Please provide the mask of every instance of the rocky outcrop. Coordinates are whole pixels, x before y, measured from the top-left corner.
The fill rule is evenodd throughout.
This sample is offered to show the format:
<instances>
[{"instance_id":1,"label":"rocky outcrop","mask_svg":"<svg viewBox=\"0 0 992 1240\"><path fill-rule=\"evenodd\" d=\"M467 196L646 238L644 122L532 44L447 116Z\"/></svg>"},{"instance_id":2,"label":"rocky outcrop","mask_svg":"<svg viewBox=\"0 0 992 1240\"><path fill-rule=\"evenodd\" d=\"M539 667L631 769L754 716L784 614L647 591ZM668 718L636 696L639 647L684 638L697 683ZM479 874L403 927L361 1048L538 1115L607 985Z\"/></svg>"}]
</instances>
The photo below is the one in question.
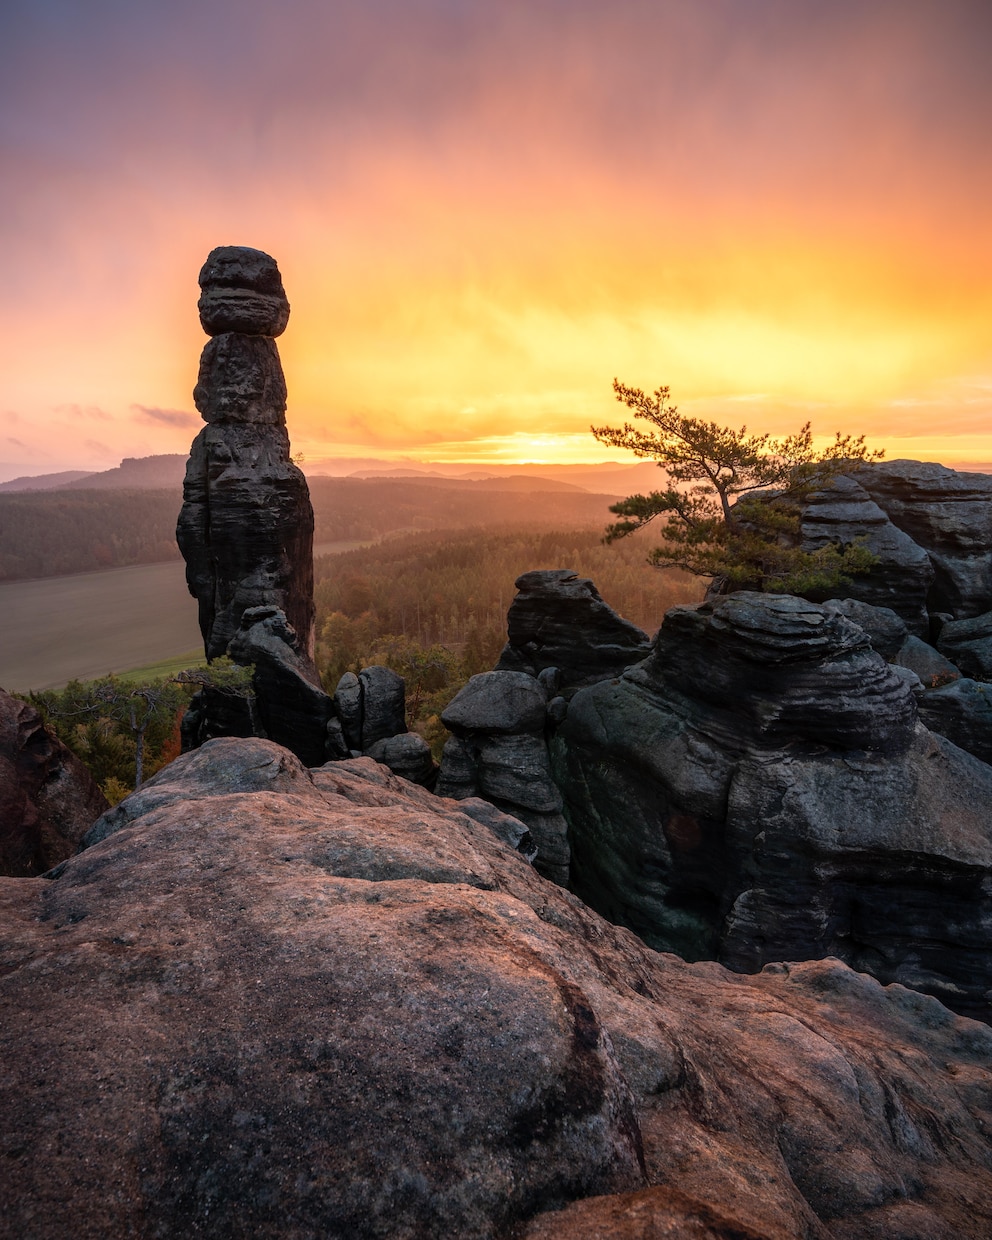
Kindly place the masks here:
<instances>
[{"instance_id":1,"label":"rocky outcrop","mask_svg":"<svg viewBox=\"0 0 992 1240\"><path fill-rule=\"evenodd\" d=\"M992 475L956 471L934 463L898 460L871 466L858 472L858 481L893 522L930 556L935 575L929 598L930 612L946 612L961 620L988 610L992 595Z\"/></svg>"},{"instance_id":2,"label":"rocky outcrop","mask_svg":"<svg viewBox=\"0 0 992 1240\"><path fill-rule=\"evenodd\" d=\"M556 668L563 691L614 676L647 655L651 642L646 633L621 617L604 602L592 582L567 569L531 571L520 576L515 583L517 592L507 615L508 640L496 668L503 671L524 671L536 677L543 669Z\"/></svg>"},{"instance_id":3,"label":"rocky outcrop","mask_svg":"<svg viewBox=\"0 0 992 1240\"><path fill-rule=\"evenodd\" d=\"M947 677L918 695L918 709L921 720L931 731L938 733L985 763L992 764L992 685L957 676L952 678Z\"/></svg>"},{"instance_id":4,"label":"rocky outcrop","mask_svg":"<svg viewBox=\"0 0 992 1240\"><path fill-rule=\"evenodd\" d=\"M212 337L203 350L194 400L207 425L191 446L177 536L187 567L188 588L198 601L200 625L208 658L224 655L247 609L265 605L281 609L295 633L300 657L311 665L310 680L320 687L312 665L314 634L312 547L313 516L305 477L291 459L286 420L286 387L274 337L284 330L290 312L277 266L270 256L247 247L221 246L211 252L200 274L202 327Z\"/></svg>"},{"instance_id":5,"label":"rocky outcrop","mask_svg":"<svg viewBox=\"0 0 992 1240\"><path fill-rule=\"evenodd\" d=\"M974 679L988 682L992 681L992 610L971 618L947 622L941 628L937 644L939 651L949 659L965 675Z\"/></svg>"},{"instance_id":6,"label":"rocky outcrop","mask_svg":"<svg viewBox=\"0 0 992 1240\"><path fill-rule=\"evenodd\" d=\"M815 551L832 543L845 546L861 541L877 559L870 573L855 577L844 587L846 597L895 611L916 636L929 636L928 596L935 572L927 552L896 525L860 484L865 471L858 472L857 479L840 475L828 486L810 495L802 512L801 531L803 550Z\"/></svg>"},{"instance_id":7,"label":"rocky outcrop","mask_svg":"<svg viewBox=\"0 0 992 1240\"><path fill-rule=\"evenodd\" d=\"M990 1016L992 938L992 769L918 723L913 675L891 667L871 648L866 633L840 613L788 596L736 594L703 606L669 611L651 656L617 680L576 692L552 743L553 765L570 826L574 890L611 919L629 926L655 947L695 958L715 957L738 969L755 969L772 960L836 955L876 976L938 994L958 1009Z\"/></svg>"},{"instance_id":8,"label":"rocky outcrop","mask_svg":"<svg viewBox=\"0 0 992 1240\"><path fill-rule=\"evenodd\" d=\"M46 729L41 717L33 707L0 689L0 874L17 877L39 875L71 855L92 823L108 808L107 801L87 769L69 749Z\"/></svg>"},{"instance_id":9,"label":"rocky outcrop","mask_svg":"<svg viewBox=\"0 0 992 1240\"><path fill-rule=\"evenodd\" d=\"M529 827L537 848L536 867L545 877L566 886L569 879L569 854L566 823L561 813L563 801L552 776L546 740L547 696L545 685L526 672L498 670L473 676L442 713L442 723L454 734L445 744L437 786L438 795L455 798L480 797L520 819Z\"/></svg>"},{"instance_id":10,"label":"rocky outcrop","mask_svg":"<svg viewBox=\"0 0 992 1240\"><path fill-rule=\"evenodd\" d=\"M401 784L365 758L307 772L290 753L262 740L217 740L173 763L114 811L118 828L63 865L58 879L0 883L3 1153L8 1175L0 1204L3 1234L62 1240L69 1217L75 1238L134 1235L429 1237L497 1238L699 1236L868 1240L881 1236L985 1238L992 1229L991 1032L900 986L885 987L833 960L774 966L753 977L659 955L546 882L465 808Z\"/></svg>"}]
</instances>

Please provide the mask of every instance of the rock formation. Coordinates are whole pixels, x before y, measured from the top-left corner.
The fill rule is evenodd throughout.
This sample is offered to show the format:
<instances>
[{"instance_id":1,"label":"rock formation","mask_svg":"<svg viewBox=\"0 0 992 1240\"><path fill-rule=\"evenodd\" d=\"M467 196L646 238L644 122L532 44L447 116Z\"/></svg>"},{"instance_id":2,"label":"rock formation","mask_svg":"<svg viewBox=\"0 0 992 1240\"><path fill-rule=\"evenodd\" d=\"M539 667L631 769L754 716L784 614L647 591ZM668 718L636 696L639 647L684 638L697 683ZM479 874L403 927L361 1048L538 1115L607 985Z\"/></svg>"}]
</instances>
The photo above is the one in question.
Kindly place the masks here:
<instances>
[{"instance_id":1,"label":"rock formation","mask_svg":"<svg viewBox=\"0 0 992 1240\"><path fill-rule=\"evenodd\" d=\"M651 642L646 633L619 616L602 599L593 583L566 569L529 571L516 579L516 594L507 616L508 640L497 665L498 670L527 672L535 676L548 667L557 669L561 689L568 689L619 674L626 667L646 656Z\"/></svg>"},{"instance_id":2,"label":"rock formation","mask_svg":"<svg viewBox=\"0 0 992 1240\"><path fill-rule=\"evenodd\" d=\"M970 618L988 610L992 597L992 476L953 470L938 464L904 460L880 463L858 473L859 482L892 521L928 554L935 572L928 603L931 613L947 612L959 619Z\"/></svg>"},{"instance_id":3,"label":"rock formation","mask_svg":"<svg viewBox=\"0 0 992 1240\"><path fill-rule=\"evenodd\" d=\"M45 728L40 715L32 706L0 690L0 875L21 877L39 875L71 855L92 823L108 808L107 801L82 762Z\"/></svg>"},{"instance_id":4,"label":"rock formation","mask_svg":"<svg viewBox=\"0 0 992 1240\"><path fill-rule=\"evenodd\" d=\"M928 596L934 577L934 568L926 551L892 521L861 483L870 470L864 469L855 478L839 476L830 486L811 494L802 514L801 531L803 548L812 551L831 543L849 544L861 540L876 558L876 565L868 575L855 577L845 589L848 597L876 606L891 608L903 619L912 633L921 637L929 637Z\"/></svg>"},{"instance_id":5,"label":"rock formation","mask_svg":"<svg viewBox=\"0 0 992 1240\"><path fill-rule=\"evenodd\" d=\"M569 882L569 854L566 823L561 813L563 801L552 776L545 735L547 701L546 686L533 676L523 672L498 670L473 676L442 713L442 723L454 734L445 745L437 788L438 795L455 798L481 797L528 825L537 848L536 868L546 877L564 886Z\"/></svg>"},{"instance_id":6,"label":"rock formation","mask_svg":"<svg viewBox=\"0 0 992 1240\"><path fill-rule=\"evenodd\" d=\"M744 593L668 613L651 656L618 679L578 691L551 744L555 775L564 796L576 892L607 916L634 929L651 945L693 958L714 957L738 969L758 969L768 961L835 955L878 977L939 995L956 1009L991 1017L992 959L992 769L919 724L911 674L885 664L862 629L839 612L790 597Z\"/></svg>"},{"instance_id":7,"label":"rock formation","mask_svg":"<svg viewBox=\"0 0 992 1240\"><path fill-rule=\"evenodd\" d=\"M225 739L180 758L103 819L95 844L62 865L57 879L0 883L0 975L4 1189L0 1202L3 1234L46 1240L74 1236L172 1235L508 1238L690 1236L776 1240L873 1240L879 1236L985 1238L992 1232L991 1031L900 985L886 988L832 960L772 967L753 977L659 955L546 882L466 808L403 784L364 758L307 772L292 755L266 741Z\"/></svg>"},{"instance_id":8,"label":"rock formation","mask_svg":"<svg viewBox=\"0 0 992 1240\"><path fill-rule=\"evenodd\" d=\"M313 661L312 511L305 477L291 459L286 420L286 386L274 338L285 330L290 309L274 259L248 247L224 246L212 250L200 273L200 320L210 338L202 353L194 400L207 425L191 445L177 536L187 567L188 587L199 603L200 625L208 658L224 655L246 609L266 605L281 609L295 632L302 659Z\"/></svg>"},{"instance_id":9,"label":"rock formation","mask_svg":"<svg viewBox=\"0 0 992 1240\"><path fill-rule=\"evenodd\" d=\"M288 747L310 766L366 750L379 741L405 734L377 755L428 784L436 773L426 742L407 734L400 687L399 708L351 742L345 737L331 697L323 691L314 661L313 514L305 477L291 459L286 420L287 392L275 339L287 327L289 308L278 267L269 255L247 247L225 246L212 250L199 275L201 326L211 338L203 350L193 399L207 424L191 445L177 538L187 565L187 582L199 605L200 624L208 660L228 653L239 665L254 667L253 700L210 684L197 694L182 725L185 749L217 737L262 735ZM395 675L382 668L369 670L369 675Z\"/></svg>"}]
</instances>

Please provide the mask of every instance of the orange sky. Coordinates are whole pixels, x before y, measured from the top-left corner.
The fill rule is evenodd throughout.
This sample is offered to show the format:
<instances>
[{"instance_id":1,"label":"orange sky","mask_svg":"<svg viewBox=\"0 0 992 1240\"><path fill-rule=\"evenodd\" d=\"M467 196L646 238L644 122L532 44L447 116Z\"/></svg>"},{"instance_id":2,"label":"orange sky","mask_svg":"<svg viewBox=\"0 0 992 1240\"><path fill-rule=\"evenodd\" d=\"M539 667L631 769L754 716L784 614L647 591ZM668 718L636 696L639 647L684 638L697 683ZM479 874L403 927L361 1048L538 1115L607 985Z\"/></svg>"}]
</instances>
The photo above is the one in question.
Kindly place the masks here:
<instances>
[{"instance_id":1,"label":"orange sky","mask_svg":"<svg viewBox=\"0 0 992 1240\"><path fill-rule=\"evenodd\" d=\"M280 346L290 391L290 435L305 455L481 461L604 460L587 426L624 418L610 391L613 377L647 388L668 383L682 411L782 433L811 418L816 432L864 432L890 456L992 463L992 74L992 7L984 0L668 0L534 0L310 2L94 0L84 6L21 0L0 15L0 243L0 478L70 468L104 469L126 455L184 451L200 423L190 396L203 337L196 318L196 272L211 246L238 242L269 250L279 261L294 312Z\"/></svg>"}]
</instances>

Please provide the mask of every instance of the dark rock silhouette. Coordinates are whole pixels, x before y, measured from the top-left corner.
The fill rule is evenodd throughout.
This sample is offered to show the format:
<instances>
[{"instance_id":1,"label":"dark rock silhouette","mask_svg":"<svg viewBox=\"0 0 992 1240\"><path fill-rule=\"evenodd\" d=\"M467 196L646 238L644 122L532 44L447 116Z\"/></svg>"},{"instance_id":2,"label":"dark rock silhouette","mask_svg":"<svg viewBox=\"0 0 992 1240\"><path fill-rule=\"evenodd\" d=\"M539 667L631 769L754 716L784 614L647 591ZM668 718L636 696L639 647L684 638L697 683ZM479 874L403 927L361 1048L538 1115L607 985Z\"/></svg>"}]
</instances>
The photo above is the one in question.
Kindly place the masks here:
<instances>
[{"instance_id":1,"label":"dark rock silhouette","mask_svg":"<svg viewBox=\"0 0 992 1240\"><path fill-rule=\"evenodd\" d=\"M980 615L969 618L949 621L942 626L937 643L939 651L956 665L964 675L983 681L992 681L992 611L987 611Z\"/></svg>"},{"instance_id":2,"label":"dark rock silhouette","mask_svg":"<svg viewBox=\"0 0 992 1240\"><path fill-rule=\"evenodd\" d=\"M203 350L193 399L207 424L191 447L176 538L186 562L188 587L197 599L207 659L227 654L242 666L254 666L254 701L208 685L196 695L182 726L186 750L216 737L262 735L288 747L308 766L362 752L400 733L407 739L376 750L384 761L430 785L436 769L424 743L406 733L403 680L387 668L363 669L354 702L340 689L334 700L324 691L314 662L313 515L306 479L291 459L286 420L286 387L275 339L288 325L289 307L274 258L248 247L223 246L212 250L200 273L199 319L211 338Z\"/></svg>"},{"instance_id":3,"label":"dark rock silhouette","mask_svg":"<svg viewBox=\"0 0 992 1240\"><path fill-rule=\"evenodd\" d=\"M646 656L651 641L643 631L619 616L604 602L592 582L567 569L529 571L516 580L517 593L507 614L508 641L497 664L498 670L527 672L535 676L546 668L558 669L561 688L568 689L620 674L624 668Z\"/></svg>"},{"instance_id":4,"label":"dark rock silhouette","mask_svg":"<svg viewBox=\"0 0 992 1240\"><path fill-rule=\"evenodd\" d=\"M562 800L552 774L546 742L547 692L536 677L520 671L497 670L473 676L442 713L442 722L454 734L445 744L437 787L438 795L455 798L481 797L527 824L537 848L536 867L545 877L566 886L569 878L569 853L566 822L562 816Z\"/></svg>"},{"instance_id":5,"label":"dark rock silhouette","mask_svg":"<svg viewBox=\"0 0 992 1240\"><path fill-rule=\"evenodd\" d=\"M39 875L71 855L92 823L108 808L107 801L83 763L45 728L41 716L31 705L0 690L0 874L17 877Z\"/></svg>"},{"instance_id":6,"label":"dark rock silhouette","mask_svg":"<svg viewBox=\"0 0 992 1240\"><path fill-rule=\"evenodd\" d=\"M870 573L853 578L845 588L846 597L895 611L916 636L929 636L927 602L934 575L934 568L926 551L892 521L861 483L870 470L858 471L857 479L840 475L827 487L811 494L802 512L801 531L803 549L817 550L830 543L849 544L860 540L872 553L877 561Z\"/></svg>"},{"instance_id":7,"label":"dark rock silhouette","mask_svg":"<svg viewBox=\"0 0 992 1240\"><path fill-rule=\"evenodd\" d=\"M921 720L926 726L986 763L992 764L992 685L959 676L921 692L918 697L918 709Z\"/></svg>"},{"instance_id":8,"label":"dark rock silhouette","mask_svg":"<svg viewBox=\"0 0 992 1240\"><path fill-rule=\"evenodd\" d=\"M203 350L194 399L207 424L191 445L177 536L187 567L187 581L199 605L200 625L209 659L225 653L246 609L266 605L280 609L295 632L297 653L310 666L310 680L319 687L313 660L313 516L305 477L291 459L285 420L286 389L274 336L285 328L289 310L275 261L261 251L224 245L211 252L201 272L200 322L212 337Z\"/></svg>"},{"instance_id":9,"label":"dark rock silhouette","mask_svg":"<svg viewBox=\"0 0 992 1240\"><path fill-rule=\"evenodd\" d=\"M988 610L992 595L992 475L956 471L935 463L899 460L878 464L858 472L858 481L895 524L929 555L935 574L928 605L931 612L949 612L959 619L969 618Z\"/></svg>"},{"instance_id":10,"label":"dark rock silhouette","mask_svg":"<svg viewBox=\"0 0 992 1240\"><path fill-rule=\"evenodd\" d=\"M117 827L60 868L58 879L3 884L1 1142L9 1175L0 1208L6 1234L61 1240L70 1209L73 1235L302 1235L507 1237L691 1235L769 1237L957 1236L982 1240L992 1231L992 1153L988 1140L992 1032L899 985L886 988L833 960L774 966L753 977L659 955L542 879L471 812L479 803L445 801L397 780L365 758L310 771L270 741L222 739L179 759L107 816Z\"/></svg>"},{"instance_id":11,"label":"dark rock silhouette","mask_svg":"<svg viewBox=\"0 0 992 1240\"><path fill-rule=\"evenodd\" d=\"M553 763L570 826L574 889L609 918L634 928L651 945L695 958L716 957L737 969L755 969L772 960L836 955L877 976L939 995L956 1008L988 1018L992 967L992 768L925 729L917 720L912 674L886 665L857 626L841 614L789 596L737 594L697 607L669 611L651 656L618 679L577 691L552 742Z\"/></svg>"}]
</instances>

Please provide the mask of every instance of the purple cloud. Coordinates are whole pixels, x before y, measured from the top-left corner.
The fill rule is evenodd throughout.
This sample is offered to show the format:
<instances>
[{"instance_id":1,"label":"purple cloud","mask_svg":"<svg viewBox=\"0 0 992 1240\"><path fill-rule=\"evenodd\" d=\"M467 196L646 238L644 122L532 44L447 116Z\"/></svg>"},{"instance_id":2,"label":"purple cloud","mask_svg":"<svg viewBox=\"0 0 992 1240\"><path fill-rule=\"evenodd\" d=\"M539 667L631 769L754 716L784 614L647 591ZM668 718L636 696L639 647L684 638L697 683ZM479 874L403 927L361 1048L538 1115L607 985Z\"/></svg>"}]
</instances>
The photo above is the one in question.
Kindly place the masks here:
<instances>
[{"instance_id":1,"label":"purple cloud","mask_svg":"<svg viewBox=\"0 0 992 1240\"><path fill-rule=\"evenodd\" d=\"M131 407L135 412L139 421L151 422L179 428L191 427L199 424L200 420L197 415L179 410L148 407L134 403Z\"/></svg>"}]
</instances>

